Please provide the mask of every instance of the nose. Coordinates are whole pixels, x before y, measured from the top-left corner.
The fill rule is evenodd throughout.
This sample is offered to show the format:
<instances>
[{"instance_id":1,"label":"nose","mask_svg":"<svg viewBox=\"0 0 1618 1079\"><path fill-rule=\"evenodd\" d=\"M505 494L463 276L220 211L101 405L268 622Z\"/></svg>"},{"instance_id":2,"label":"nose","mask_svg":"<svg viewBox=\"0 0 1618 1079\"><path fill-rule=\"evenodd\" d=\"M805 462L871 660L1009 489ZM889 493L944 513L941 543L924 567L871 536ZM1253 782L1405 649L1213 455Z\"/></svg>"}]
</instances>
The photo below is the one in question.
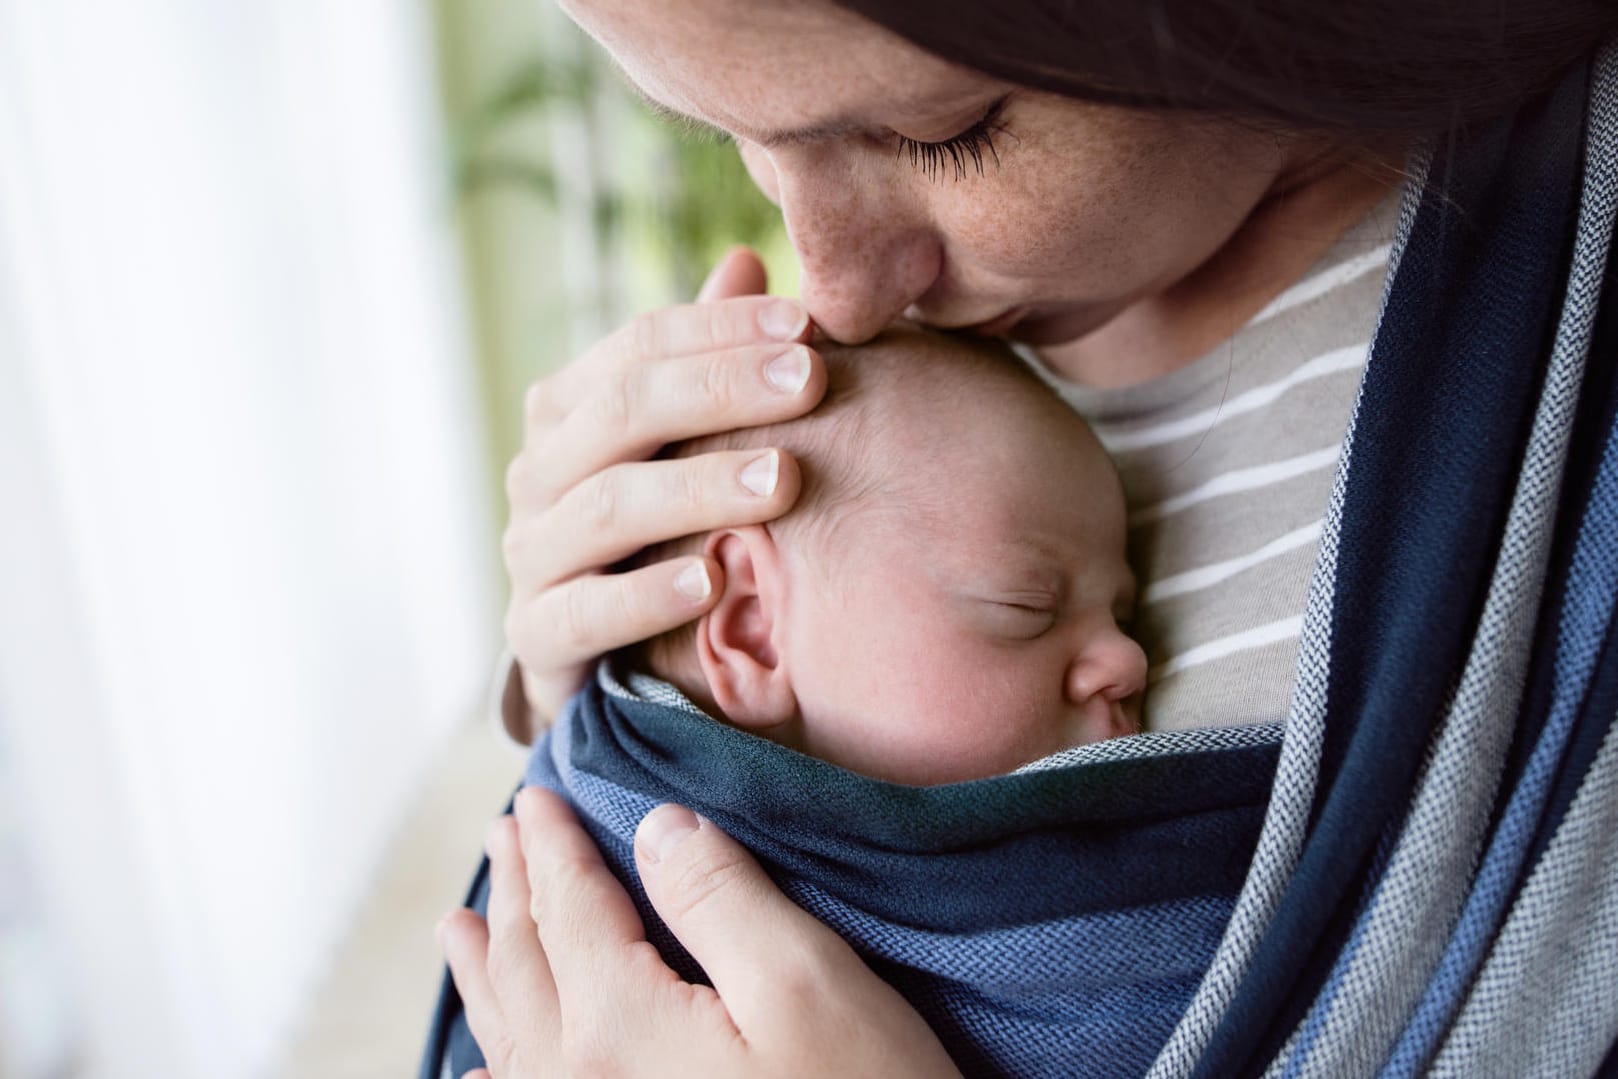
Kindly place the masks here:
<instances>
[{"instance_id":1,"label":"nose","mask_svg":"<svg viewBox=\"0 0 1618 1079\"><path fill-rule=\"evenodd\" d=\"M1097 738L1133 732L1138 718L1138 699L1146 684L1147 660L1142 647L1116 627L1084 642L1068 668L1065 689L1069 702L1079 710L1092 737Z\"/></svg>"},{"instance_id":2,"label":"nose","mask_svg":"<svg viewBox=\"0 0 1618 1079\"><path fill-rule=\"evenodd\" d=\"M848 161L804 159L776 162L777 197L801 268L801 297L818 327L842 343L857 343L873 337L927 291L939 273L942 251L913 192L897 181Z\"/></svg>"}]
</instances>

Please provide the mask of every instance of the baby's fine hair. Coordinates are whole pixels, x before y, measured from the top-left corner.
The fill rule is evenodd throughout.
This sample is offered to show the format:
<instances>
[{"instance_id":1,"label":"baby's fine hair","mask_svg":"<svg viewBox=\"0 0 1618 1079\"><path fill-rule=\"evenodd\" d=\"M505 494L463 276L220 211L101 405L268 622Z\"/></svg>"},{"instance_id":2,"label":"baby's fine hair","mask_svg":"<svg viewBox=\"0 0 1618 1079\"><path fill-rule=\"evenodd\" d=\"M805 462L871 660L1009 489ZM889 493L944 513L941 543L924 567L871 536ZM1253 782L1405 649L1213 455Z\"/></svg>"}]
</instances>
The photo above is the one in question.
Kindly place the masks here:
<instances>
[{"instance_id":1,"label":"baby's fine hair","mask_svg":"<svg viewBox=\"0 0 1618 1079\"><path fill-rule=\"evenodd\" d=\"M948 334L900 325L859 346L816 345L827 370L827 391L818 406L805 416L774 424L724 432L669 445L659 456L681 458L717 451L778 448L793 454L803 478L799 498L787 513L766 525L778 539L807 545L811 549L830 549L838 529L857 517L861 509L877 505L894 472L881 459L894 444L883 432L884 410L872 403L896 394L904 399L902 406L945 417L984 393L986 376L1066 411L1054 391L1001 341ZM682 653L695 641L695 624L688 624L659 637L645 652L630 650L630 661L642 669L651 669L650 656ZM651 546L628 561L630 567L701 553L707 534L697 534ZM930 434L943 440L952 435L943 421Z\"/></svg>"},{"instance_id":2,"label":"baby's fine hair","mask_svg":"<svg viewBox=\"0 0 1618 1079\"><path fill-rule=\"evenodd\" d=\"M827 390L821 402L807 415L775 424L734 430L672 444L659 456L677 459L716 451L779 448L793 454L803 479L799 498L787 513L770 525L772 531L813 542L824 541L860 507L872 504L885 485L887 475L881 457L891 444L882 437L884 410L870 403L894 393L905 399L903 406L946 417L954 407L972 407L971 396L981 393L985 375L1034 393L1063 408L1055 394L1010 348L998 340L946 334L908 326L890 328L869 342L853 346L830 344L816 346L827 370ZM705 537L697 534L647 549L636 560L642 564L699 552ZM940 423L936 437L949 438L948 426Z\"/></svg>"}]
</instances>

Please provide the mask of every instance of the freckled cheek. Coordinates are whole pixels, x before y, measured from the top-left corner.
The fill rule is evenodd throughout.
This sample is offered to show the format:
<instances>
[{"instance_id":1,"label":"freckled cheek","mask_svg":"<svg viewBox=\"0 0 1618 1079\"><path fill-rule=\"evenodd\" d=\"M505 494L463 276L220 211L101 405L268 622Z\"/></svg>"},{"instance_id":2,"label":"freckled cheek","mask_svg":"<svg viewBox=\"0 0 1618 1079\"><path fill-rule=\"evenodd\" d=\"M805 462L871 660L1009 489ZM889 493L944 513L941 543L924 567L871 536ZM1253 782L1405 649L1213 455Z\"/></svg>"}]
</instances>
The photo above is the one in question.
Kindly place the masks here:
<instances>
[{"instance_id":1,"label":"freckled cheek","mask_svg":"<svg viewBox=\"0 0 1618 1079\"><path fill-rule=\"evenodd\" d=\"M1121 178L1110 170L1084 170L1062 162L1010 161L975 194L964 180L938 216L957 256L990 273L1023 279L1049 277L1084 289L1115 279L1122 265L1138 259L1139 235L1132 223L1139 215Z\"/></svg>"}]
</instances>

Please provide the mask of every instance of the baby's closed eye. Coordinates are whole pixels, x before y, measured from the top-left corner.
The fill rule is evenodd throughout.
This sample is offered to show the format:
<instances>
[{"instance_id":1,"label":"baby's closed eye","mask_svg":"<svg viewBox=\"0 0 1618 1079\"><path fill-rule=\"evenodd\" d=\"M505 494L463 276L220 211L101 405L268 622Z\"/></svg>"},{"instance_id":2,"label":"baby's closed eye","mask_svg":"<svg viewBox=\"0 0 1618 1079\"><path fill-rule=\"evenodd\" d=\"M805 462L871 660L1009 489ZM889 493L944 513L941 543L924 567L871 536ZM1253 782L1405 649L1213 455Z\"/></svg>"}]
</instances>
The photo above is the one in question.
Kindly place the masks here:
<instances>
[{"instance_id":1,"label":"baby's closed eye","mask_svg":"<svg viewBox=\"0 0 1618 1079\"><path fill-rule=\"evenodd\" d=\"M974 604L973 617L979 626L993 636L1016 640L1031 640L1041 636L1053 627L1057 619L1057 606L1053 598L1032 596L981 600Z\"/></svg>"}]
</instances>

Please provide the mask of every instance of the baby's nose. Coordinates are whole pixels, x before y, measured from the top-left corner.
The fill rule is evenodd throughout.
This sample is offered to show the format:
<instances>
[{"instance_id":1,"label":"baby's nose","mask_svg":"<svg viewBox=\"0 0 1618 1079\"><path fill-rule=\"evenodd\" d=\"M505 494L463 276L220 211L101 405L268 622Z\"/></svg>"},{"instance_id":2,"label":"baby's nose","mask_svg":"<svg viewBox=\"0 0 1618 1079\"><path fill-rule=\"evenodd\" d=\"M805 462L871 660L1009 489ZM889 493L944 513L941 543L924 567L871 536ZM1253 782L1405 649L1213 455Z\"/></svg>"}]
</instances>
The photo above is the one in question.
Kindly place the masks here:
<instances>
[{"instance_id":1,"label":"baby's nose","mask_svg":"<svg viewBox=\"0 0 1618 1079\"><path fill-rule=\"evenodd\" d=\"M1069 698L1075 703L1083 703L1093 698L1117 702L1138 694L1144 689L1147 671L1147 661L1141 646L1120 631L1114 631L1087 645L1069 668L1067 690Z\"/></svg>"},{"instance_id":2,"label":"baby's nose","mask_svg":"<svg viewBox=\"0 0 1618 1079\"><path fill-rule=\"evenodd\" d=\"M1132 732L1138 728L1140 696L1144 688L1147 674L1147 661L1143 650L1135 641L1120 631L1113 631L1089 643L1069 668L1066 690L1070 702L1079 709L1094 739Z\"/></svg>"}]
</instances>

